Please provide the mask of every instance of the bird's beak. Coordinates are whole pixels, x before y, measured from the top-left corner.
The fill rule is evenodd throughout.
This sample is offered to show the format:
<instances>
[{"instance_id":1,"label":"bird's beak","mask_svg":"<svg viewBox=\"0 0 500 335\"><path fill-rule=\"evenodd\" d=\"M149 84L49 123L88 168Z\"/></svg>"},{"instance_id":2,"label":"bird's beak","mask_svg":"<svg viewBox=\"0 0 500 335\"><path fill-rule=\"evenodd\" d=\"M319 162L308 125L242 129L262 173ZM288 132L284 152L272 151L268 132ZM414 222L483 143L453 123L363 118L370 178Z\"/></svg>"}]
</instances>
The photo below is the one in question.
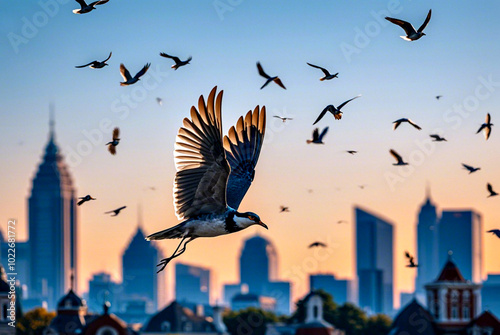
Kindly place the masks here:
<instances>
[{"instance_id":1,"label":"bird's beak","mask_svg":"<svg viewBox=\"0 0 500 335\"><path fill-rule=\"evenodd\" d=\"M265 224L261 221L260 221L256 224L260 225L266 229L268 229L267 225Z\"/></svg>"}]
</instances>

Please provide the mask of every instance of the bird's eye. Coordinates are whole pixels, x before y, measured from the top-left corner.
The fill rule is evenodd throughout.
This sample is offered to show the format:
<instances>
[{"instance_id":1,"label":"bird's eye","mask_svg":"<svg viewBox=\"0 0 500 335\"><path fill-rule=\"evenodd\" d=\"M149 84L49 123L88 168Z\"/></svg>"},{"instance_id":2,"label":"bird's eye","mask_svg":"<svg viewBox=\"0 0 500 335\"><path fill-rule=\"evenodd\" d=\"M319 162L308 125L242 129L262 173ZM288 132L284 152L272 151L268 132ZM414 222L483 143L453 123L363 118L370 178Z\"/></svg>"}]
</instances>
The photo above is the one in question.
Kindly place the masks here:
<instances>
[{"instance_id":1,"label":"bird's eye","mask_svg":"<svg viewBox=\"0 0 500 335\"><path fill-rule=\"evenodd\" d=\"M248 218L253 221L255 220L255 217L251 215L249 215Z\"/></svg>"}]
</instances>

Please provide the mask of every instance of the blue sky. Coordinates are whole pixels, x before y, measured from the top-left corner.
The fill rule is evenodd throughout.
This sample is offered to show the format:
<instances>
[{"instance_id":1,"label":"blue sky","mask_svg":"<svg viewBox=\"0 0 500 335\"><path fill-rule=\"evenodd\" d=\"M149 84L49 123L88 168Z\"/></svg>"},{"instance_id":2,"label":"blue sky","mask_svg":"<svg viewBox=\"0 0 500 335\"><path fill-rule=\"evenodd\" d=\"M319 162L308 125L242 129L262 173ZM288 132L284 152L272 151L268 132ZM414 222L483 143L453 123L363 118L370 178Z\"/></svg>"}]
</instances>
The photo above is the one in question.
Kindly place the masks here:
<instances>
[{"instance_id":1,"label":"blue sky","mask_svg":"<svg viewBox=\"0 0 500 335\"><path fill-rule=\"evenodd\" d=\"M172 149L177 130L200 94L206 95L215 84L224 91L223 112L226 131L242 114L260 104L268 108L268 131L255 182L241 207L257 212L272 228L267 235L276 242L284 272L303 257L289 252L290 244L307 242L332 227L325 220L352 219L352 204L360 204L383 214L397 224L396 263L403 264L402 248L414 244L415 215L428 181L436 202L446 208L472 207L483 213L485 229L497 227L500 220L495 199L486 200L486 181L500 188L498 172L500 138L494 129L489 142L475 133L489 111L494 124L500 102L499 85L487 85L483 82L500 82L498 33L500 5L497 1L291 1L147 1L113 0L87 15L74 15L71 10L78 7L74 0L4 3L0 15L0 62L3 66L0 144L0 190L0 211L4 220L14 216L26 225L26 198L29 194L29 182L47 139L49 102L55 105L57 140L71 167L79 195L94 194L101 201L79 211L82 238L118 256L136 226L135 204L143 201L146 231L150 233L176 223L171 193L174 170ZM348 277L353 275L352 254L352 227L341 227L330 233L340 246L337 254L320 268ZM346 105L341 122L328 115L317 126L331 126L323 146L307 146L305 142L313 130L312 123L327 104L337 105L359 93L362 97ZM184 260L215 267L219 283L236 279L236 264L221 267L203 252L211 243L204 240L183 255ZM404 31L381 18L387 13L420 26L431 7L434 13L422 39L410 43L398 38ZM84 278L105 267L119 277L119 258L94 263L90 257L95 247L83 241L80 248ZM147 62L153 63L149 72L136 86L120 87L119 64L123 62L133 75ZM286 92L273 83L261 91L264 79L258 75L255 64L259 60L268 74L279 75L287 88ZM120 126L123 139L114 158L104 148L113 126ZM390 147L409 159L413 169L404 173L391 166ZM222 252L236 259L242 239L254 230L227 239ZM158 56L161 51L184 58L194 56L191 64L176 71L171 70L172 61ZM340 73L338 79L320 82L321 71L306 66L307 61ZM391 122L400 117L409 117L424 128L420 132L404 124L393 133ZM108 67L98 70L73 68L91 61L104 59L113 51ZM412 273L397 270L397 290L412 288ZM129 210L112 222L102 212L127 203ZM460 169L462 162L483 167L480 175L468 176ZM449 142L428 146L428 135L439 130ZM116 235L116 242L107 246L105 237L91 234L95 229ZM280 204L289 204L293 212L285 219L276 213ZM485 247L487 256L500 249L487 235ZM295 119L285 125L270 116L283 113ZM57 13L49 17L41 4L57 4ZM485 269L500 272L500 266L488 257ZM37 32L26 36L27 22L38 23ZM24 43L12 46L13 34L25 38ZM90 152L77 158L69 157L83 148ZM355 157L342 153L348 148L360 151ZM158 192L144 192L145 186L157 186ZM311 229L304 221L314 221L318 229ZM460 114L456 106L465 105L469 108ZM161 107L155 102L156 96L164 99ZM174 245L164 242L166 254ZM403 181L390 184L395 176ZM368 185L362 192L356 185ZM111 124L101 130L102 122ZM439 102L433 97L443 95Z\"/></svg>"}]
</instances>

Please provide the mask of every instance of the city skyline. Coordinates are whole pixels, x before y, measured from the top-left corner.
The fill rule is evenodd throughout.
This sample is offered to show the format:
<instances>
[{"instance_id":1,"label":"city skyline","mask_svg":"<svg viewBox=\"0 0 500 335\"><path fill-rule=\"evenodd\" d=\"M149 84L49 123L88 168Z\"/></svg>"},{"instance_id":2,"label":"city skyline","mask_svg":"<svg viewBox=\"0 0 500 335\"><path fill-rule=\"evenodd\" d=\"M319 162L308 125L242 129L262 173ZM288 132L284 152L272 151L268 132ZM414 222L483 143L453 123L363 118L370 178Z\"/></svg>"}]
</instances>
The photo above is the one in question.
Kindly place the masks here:
<instances>
[{"instance_id":1,"label":"city skyline","mask_svg":"<svg viewBox=\"0 0 500 335\"><path fill-rule=\"evenodd\" d=\"M498 91L500 75L497 63L499 48L494 42L499 4L495 2L453 4L428 1L374 1L304 4L300 2L242 2L221 13L212 3L198 4L178 2L155 3L155 12L125 0L119 6L112 2L87 15L78 16L70 12L75 4L54 2L58 11L41 26L34 26L33 17L47 11L38 3L5 4L0 27L4 42L0 56L7 78L0 112L4 121L0 151L4 164L0 164L0 210L4 224L0 227L5 237L7 219L14 218L18 223L18 242L28 237L28 203L30 184L47 139L48 105L54 102L57 140L79 195L93 194L98 200L78 207L78 291L86 291L90 275L106 269L116 281L121 278L120 254L137 227L135 205L143 203L145 235L178 223L172 204L173 144L178 129L201 94L206 96L214 84L225 91L223 106L225 131L242 114L260 104L268 108L268 129L254 182L241 206L245 211L255 209L271 230L264 232L280 252L280 279L294 282L294 299L307 291L309 272L332 272L347 280L355 276L353 223L353 207L360 205L381 214L395 224L394 249L395 293L413 289L415 270L405 268L404 249L415 255L417 212L428 182L434 202L441 208L479 211L483 219L484 273L500 273L500 266L495 257L500 251L498 240L484 232L499 227L498 198L486 199L486 182L500 188L500 178L496 172L500 159L495 153L500 144L495 127L488 142L475 132L489 112L495 124L500 97ZM237 258L242 241L255 234L255 228L237 234L193 243L180 261L213 269L214 275L212 299L222 299L221 284L237 281ZM363 96L346 106L342 120L325 117L318 125L331 127L323 146L307 146L314 119L326 104L335 104L358 94ZM387 13L413 22L424 16L431 7L434 12L423 39L410 43L398 39L399 29L382 19ZM132 72L151 60L152 67L142 81L132 87L120 88L118 66L123 61ZM267 72L279 74L288 90L272 85L260 91L262 83L254 63L261 61ZM157 55L162 51L193 58L190 65L173 72L170 62ZM113 126L119 126L123 137L116 156L110 156L105 147ZM306 65L307 61L339 71L339 78L325 82L318 81L320 73ZM99 70L73 68L77 65L107 56L111 50L110 66ZM391 122L403 115L413 118L424 129L420 131L402 126L393 132ZM408 168L393 167L388 150L393 147L411 162ZM323 255L307 249L308 243L321 239L330 246ZM173 250L175 242L162 240L157 246L167 255ZM103 213L124 204L128 206L118 217L107 217ZM430 142L428 136L436 130L449 140L443 143ZM167 269L169 298L173 296L173 263ZM469 176L460 163L480 166L482 170ZM22 34L27 21L37 30L27 37ZM275 113L294 118L286 123L271 117ZM25 38L27 43L13 44L12 33ZM408 67L407 58L418 59L418 67ZM133 25L115 29L124 20L137 22ZM281 204L290 207L290 213L279 213ZM344 150L358 150L356 156L346 154ZM449 26L456 29L454 36L449 36ZM162 107L155 101L158 96L164 101ZM465 26L456 22L471 21ZM335 223L347 219L348 224Z\"/></svg>"}]
</instances>

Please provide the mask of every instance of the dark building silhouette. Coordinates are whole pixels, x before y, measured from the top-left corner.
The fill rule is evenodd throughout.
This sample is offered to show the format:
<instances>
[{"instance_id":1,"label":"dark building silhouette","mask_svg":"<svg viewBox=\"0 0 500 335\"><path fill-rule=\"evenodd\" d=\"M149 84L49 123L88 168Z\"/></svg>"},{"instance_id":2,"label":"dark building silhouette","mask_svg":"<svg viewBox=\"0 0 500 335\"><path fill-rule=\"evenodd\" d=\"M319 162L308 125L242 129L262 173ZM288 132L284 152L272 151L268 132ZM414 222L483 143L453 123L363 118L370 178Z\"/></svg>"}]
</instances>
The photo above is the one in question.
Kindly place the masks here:
<instances>
[{"instance_id":1,"label":"dark building silhouette","mask_svg":"<svg viewBox=\"0 0 500 335\"><path fill-rule=\"evenodd\" d=\"M481 290L482 298L482 304L485 310L488 310L495 314L500 316L500 274L488 274L487 279L483 283L482 292Z\"/></svg>"},{"instance_id":2,"label":"dark building silhouette","mask_svg":"<svg viewBox=\"0 0 500 335\"><path fill-rule=\"evenodd\" d=\"M49 309L54 309L58 298L62 296L70 285L68 281L68 275L72 269L76 281L78 277L77 256L77 232L76 193L71 176L55 142L54 123L51 119L50 126L49 140L45 148L44 156L32 181L31 193L28 199L29 240L30 256L30 277L28 282L30 298L36 298L40 300L47 301Z\"/></svg>"},{"instance_id":3,"label":"dark building silhouette","mask_svg":"<svg viewBox=\"0 0 500 335\"><path fill-rule=\"evenodd\" d=\"M356 255L357 273L359 285L359 306L371 313L391 313L393 309L393 227L394 225L358 207L355 208L356 228Z\"/></svg>"},{"instance_id":4,"label":"dark building silhouette","mask_svg":"<svg viewBox=\"0 0 500 335\"><path fill-rule=\"evenodd\" d=\"M309 276L310 286L310 291L320 290L319 289L323 290L331 295L334 301L338 304L343 304L347 302L353 302L353 292L352 281L343 279L345 280L338 279L332 274L315 274Z\"/></svg>"},{"instance_id":5,"label":"dark building silhouette","mask_svg":"<svg viewBox=\"0 0 500 335\"><path fill-rule=\"evenodd\" d=\"M183 304L188 303L204 305L208 305L210 301L210 270L206 268L180 263L177 263L175 267L175 288L176 300Z\"/></svg>"}]
</instances>

